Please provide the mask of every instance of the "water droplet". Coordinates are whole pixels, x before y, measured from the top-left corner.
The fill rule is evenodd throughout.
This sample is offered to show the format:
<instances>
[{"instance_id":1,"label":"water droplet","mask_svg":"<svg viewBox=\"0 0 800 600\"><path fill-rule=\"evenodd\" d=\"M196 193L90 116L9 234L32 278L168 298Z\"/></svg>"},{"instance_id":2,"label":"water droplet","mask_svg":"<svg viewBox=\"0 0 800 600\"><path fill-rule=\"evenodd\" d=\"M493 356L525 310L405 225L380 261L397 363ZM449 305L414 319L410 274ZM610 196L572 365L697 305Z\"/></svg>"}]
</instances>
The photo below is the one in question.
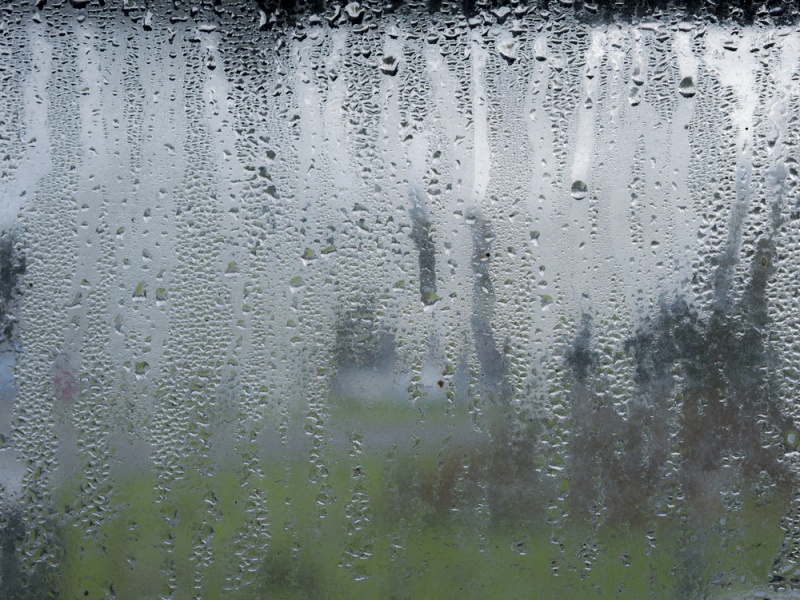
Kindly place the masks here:
<instances>
[{"instance_id":1,"label":"water droplet","mask_svg":"<svg viewBox=\"0 0 800 600\"><path fill-rule=\"evenodd\" d=\"M588 193L588 188L587 184L580 180L576 180L571 187L571 196L577 200L581 200L585 198Z\"/></svg>"},{"instance_id":2,"label":"water droplet","mask_svg":"<svg viewBox=\"0 0 800 600\"><path fill-rule=\"evenodd\" d=\"M507 6L503 6L499 8L492 11L495 16L497 20L497 23L501 24L504 22L511 12L511 8Z\"/></svg>"},{"instance_id":3,"label":"water droplet","mask_svg":"<svg viewBox=\"0 0 800 600\"><path fill-rule=\"evenodd\" d=\"M422 290L421 295L422 301L427 307L435 303L442 298L438 295L435 290L428 288Z\"/></svg>"},{"instance_id":4,"label":"water droplet","mask_svg":"<svg viewBox=\"0 0 800 600\"><path fill-rule=\"evenodd\" d=\"M517 58L517 49L518 45L515 41L508 39L510 40L505 40L499 41L497 46L498 50L501 55L509 64L515 62Z\"/></svg>"},{"instance_id":5,"label":"water droplet","mask_svg":"<svg viewBox=\"0 0 800 600\"><path fill-rule=\"evenodd\" d=\"M800 443L800 432L793 430L788 430L785 435L786 443L793 448L796 448Z\"/></svg>"},{"instance_id":6,"label":"water droplet","mask_svg":"<svg viewBox=\"0 0 800 600\"><path fill-rule=\"evenodd\" d=\"M380 71L385 74L393 76L397 74L398 68L398 61L395 57L390 55L385 55L381 60L379 66Z\"/></svg>"},{"instance_id":7,"label":"water droplet","mask_svg":"<svg viewBox=\"0 0 800 600\"><path fill-rule=\"evenodd\" d=\"M683 96L687 98L693 97L696 93L695 85L692 76L685 76L681 81L679 85L679 93Z\"/></svg>"},{"instance_id":8,"label":"water droplet","mask_svg":"<svg viewBox=\"0 0 800 600\"><path fill-rule=\"evenodd\" d=\"M637 86L642 86L644 83L643 69L639 66L635 66L633 70L632 75L632 79L633 83Z\"/></svg>"},{"instance_id":9,"label":"water droplet","mask_svg":"<svg viewBox=\"0 0 800 600\"><path fill-rule=\"evenodd\" d=\"M630 92L629 97L629 102L631 106L637 106L641 102L641 98L640 91L638 87L633 87Z\"/></svg>"},{"instance_id":10,"label":"water droplet","mask_svg":"<svg viewBox=\"0 0 800 600\"><path fill-rule=\"evenodd\" d=\"M349 19L354 23L359 23L363 18L365 12L363 7L357 2L351 2L345 6L345 11Z\"/></svg>"},{"instance_id":11,"label":"water droplet","mask_svg":"<svg viewBox=\"0 0 800 600\"><path fill-rule=\"evenodd\" d=\"M723 48L727 50L732 52L736 52L738 49L738 44L736 40L726 40L723 44Z\"/></svg>"}]
</instances>

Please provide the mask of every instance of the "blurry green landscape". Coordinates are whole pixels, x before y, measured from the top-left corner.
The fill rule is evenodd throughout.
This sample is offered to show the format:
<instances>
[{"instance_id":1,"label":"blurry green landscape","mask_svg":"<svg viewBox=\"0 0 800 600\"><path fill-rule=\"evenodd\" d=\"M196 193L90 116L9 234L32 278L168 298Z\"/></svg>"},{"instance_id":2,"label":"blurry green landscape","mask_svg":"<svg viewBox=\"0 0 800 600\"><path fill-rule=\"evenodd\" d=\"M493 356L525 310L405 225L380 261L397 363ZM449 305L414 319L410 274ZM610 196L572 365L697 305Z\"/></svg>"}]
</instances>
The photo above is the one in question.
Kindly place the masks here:
<instances>
[{"instance_id":1,"label":"blurry green landscape","mask_svg":"<svg viewBox=\"0 0 800 600\"><path fill-rule=\"evenodd\" d=\"M425 440L425 432L448 432L454 439L476 437L468 414L449 413L444 405L428 407L423 422L420 410L410 404L370 404L351 400L333 405L328 420L329 439L389 424L406 439L416 439L404 446L363 443L363 453L356 456L333 443L326 451L329 491L323 512L317 498L319 484L310 482L308 457L290 451L267 465L260 487L267 492L270 541L248 586L230 589L238 564L236 536L247 529L247 490L240 487L242 464L221 464L210 475L189 472L183 480L175 481L167 497L159 503L155 474L116 468L111 499L113 518L102 518L96 536L69 522L68 508L80 492L75 486L64 486L55 500L60 512L63 559L58 585L61 598L159 598L169 594L167 573L172 562L175 577L174 598L397 598L678 598L735 597L760 598L753 588L765 589L785 535L779 524L787 509L787 497L774 496L767 502L743 495L736 510L714 515L680 512L635 523L590 521L559 514L552 503L515 514L494 515L488 502L462 481L447 484L448 455L489 455L489 468L499 468L491 459L492 447L472 441L465 444ZM213 556L197 589L192 554L203 530ZM357 516L352 516L354 492L369 500ZM209 526L208 497L213 493L219 518ZM553 490L570 488L566 477L553 479ZM562 505L569 512L569 495Z\"/></svg>"}]
</instances>

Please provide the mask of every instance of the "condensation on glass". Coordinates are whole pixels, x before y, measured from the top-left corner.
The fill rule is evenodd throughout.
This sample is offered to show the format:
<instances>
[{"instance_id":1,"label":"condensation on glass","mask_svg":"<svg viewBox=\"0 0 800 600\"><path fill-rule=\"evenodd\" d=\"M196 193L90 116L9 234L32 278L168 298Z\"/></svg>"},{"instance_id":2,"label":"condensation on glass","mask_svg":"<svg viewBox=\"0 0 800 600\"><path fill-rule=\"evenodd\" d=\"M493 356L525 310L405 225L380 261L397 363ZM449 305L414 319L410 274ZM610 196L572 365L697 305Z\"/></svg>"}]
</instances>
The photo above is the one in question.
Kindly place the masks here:
<instances>
[{"instance_id":1,"label":"condensation on glass","mask_svg":"<svg viewBox=\"0 0 800 600\"><path fill-rule=\"evenodd\" d=\"M800 197L798 193L800 41L794 4L780 1L642 9L635 3L332 3L295 6L253 2L25 1L6 2L0 11L0 318L0 596L7 598L789 598L800 588L800 404Z\"/></svg>"}]
</instances>

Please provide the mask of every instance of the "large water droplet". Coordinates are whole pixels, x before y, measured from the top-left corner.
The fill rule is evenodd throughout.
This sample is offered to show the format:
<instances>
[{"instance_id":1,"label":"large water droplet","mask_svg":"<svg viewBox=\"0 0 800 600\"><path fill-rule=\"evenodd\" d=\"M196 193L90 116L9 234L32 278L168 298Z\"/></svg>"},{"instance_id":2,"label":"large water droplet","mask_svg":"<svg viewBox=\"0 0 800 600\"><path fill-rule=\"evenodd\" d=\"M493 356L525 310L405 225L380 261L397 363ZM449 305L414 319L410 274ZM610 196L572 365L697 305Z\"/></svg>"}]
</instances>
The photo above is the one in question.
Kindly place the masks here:
<instances>
[{"instance_id":1,"label":"large water droplet","mask_svg":"<svg viewBox=\"0 0 800 600\"><path fill-rule=\"evenodd\" d=\"M508 6L501 6L501 7L492 11L497 19L497 23L500 24L504 23L504 22L508 16L512 11Z\"/></svg>"},{"instance_id":2,"label":"large water droplet","mask_svg":"<svg viewBox=\"0 0 800 600\"><path fill-rule=\"evenodd\" d=\"M360 23L363 18L365 10L358 2L351 2L345 6L345 11L347 15L351 22L356 23Z\"/></svg>"},{"instance_id":3,"label":"large water droplet","mask_svg":"<svg viewBox=\"0 0 800 600\"><path fill-rule=\"evenodd\" d=\"M577 200L581 200L585 198L588 193L588 188L587 184L580 180L573 181L571 188L571 196Z\"/></svg>"},{"instance_id":4,"label":"large water droplet","mask_svg":"<svg viewBox=\"0 0 800 600\"><path fill-rule=\"evenodd\" d=\"M790 447L795 448L800 444L800 432L794 430L790 430L785 433L785 438L786 442Z\"/></svg>"},{"instance_id":5,"label":"large water droplet","mask_svg":"<svg viewBox=\"0 0 800 600\"><path fill-rule=\"evenodd\" d=\"M641 86L644 84L644 80L643 69L639 66L635 66L632 72L632 79L633 83L637 86Z\"/></svg>"},{"instance_id":6,"label":"large water droplet","mask_svg":"<svg viewBox=\"0 0 800 600\"><path fill-rule=\"evenodd\" d=\"M512 40L504 40L497 43L498 50L501 55L508 63L512 63L516 61L517 57L517 48L518 44Z\"/></svg>"},{"instance_id":7,"label":"large water droplet","mask_svg":"<svg viewBox=\"0 0 800 600\"><path fill-rule=\"evenodd\" d=\"M692 76L685 76L681 81L679 85L679 93L683 96L687 98L691 98L696 94L696 90L694 82Z\"/></svg>"},{"instance_id":8,"label":"large water droplet","mask_svg":"<svg viewBox=\"0 0 800 600\"><path fill-rule=\"evenodd\" d=\"M633 87L630 92L629 97L629 102L631 106L636 106L640 103L641 99L640 89L637 87Z\"/></svg>"},{"instance_id":9,"label":"large water droplet","mask_svg":"<svg viewBox=\"0 0 800 600\"><path fill-rule=\"evenodd\" d=\"M385 74L390 75L396 75L398 68L398 61L395 57L390 55L385 55L381 60L379 66L380 71Z\"/></svg>"}]
</instances>

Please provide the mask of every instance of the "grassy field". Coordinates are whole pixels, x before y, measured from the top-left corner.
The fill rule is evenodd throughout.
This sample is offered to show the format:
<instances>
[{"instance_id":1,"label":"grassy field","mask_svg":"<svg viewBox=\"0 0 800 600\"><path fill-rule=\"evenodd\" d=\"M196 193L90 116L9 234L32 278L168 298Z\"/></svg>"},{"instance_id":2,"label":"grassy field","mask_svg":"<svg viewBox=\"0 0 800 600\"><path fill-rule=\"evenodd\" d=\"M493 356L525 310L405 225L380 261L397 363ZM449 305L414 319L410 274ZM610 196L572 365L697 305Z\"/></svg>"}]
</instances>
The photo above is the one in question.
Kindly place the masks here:
<instances>
[{"instance_id":1,"label":"grassy field","mask_svg":"<svg viewBox=\"0 0 800 600\"><path fill-rule=\"evenodd\" d=\"M779 524L787 509L787 495L776 494L768 503L742 493L733 509L714 514L679 509L633 522L611 522L601 505L593 519L571 517L569 492L541 504L548 494L532 494L530 510L497 512L489 487L504 481L524 491L524 482L486 472L499 467L491 443L473 428L469 418L455 416L439 405L427 410L425 418L410 404L377 407L342 401L331 408L325 452L326 477L315 480L307 455L290 450L263 462L263 477L242 487L242 464L219 464L209 473L189 472L159 500L155 473L114 468L111 506L95 530L75 523L69 508L78 494L77 484L62 486L56 499L61 525L57 533L64 550L57 583L63 598L161 598L174 589L174 598L397 598L647 598L766 597L753 589L765 589L785 535ZM267 500L264 547L238 539L254 527L247 510L249 490L260 488ZM251 570L235 583L243 556L254 558ZM569 490L568 474L552 479L552 490ZM465 476L448 476L454 464L464 468ZM483 465L478 475L469 476L470 465ZM353 453L353 439L361 450Z\"/></svg>"}]
</instances>

